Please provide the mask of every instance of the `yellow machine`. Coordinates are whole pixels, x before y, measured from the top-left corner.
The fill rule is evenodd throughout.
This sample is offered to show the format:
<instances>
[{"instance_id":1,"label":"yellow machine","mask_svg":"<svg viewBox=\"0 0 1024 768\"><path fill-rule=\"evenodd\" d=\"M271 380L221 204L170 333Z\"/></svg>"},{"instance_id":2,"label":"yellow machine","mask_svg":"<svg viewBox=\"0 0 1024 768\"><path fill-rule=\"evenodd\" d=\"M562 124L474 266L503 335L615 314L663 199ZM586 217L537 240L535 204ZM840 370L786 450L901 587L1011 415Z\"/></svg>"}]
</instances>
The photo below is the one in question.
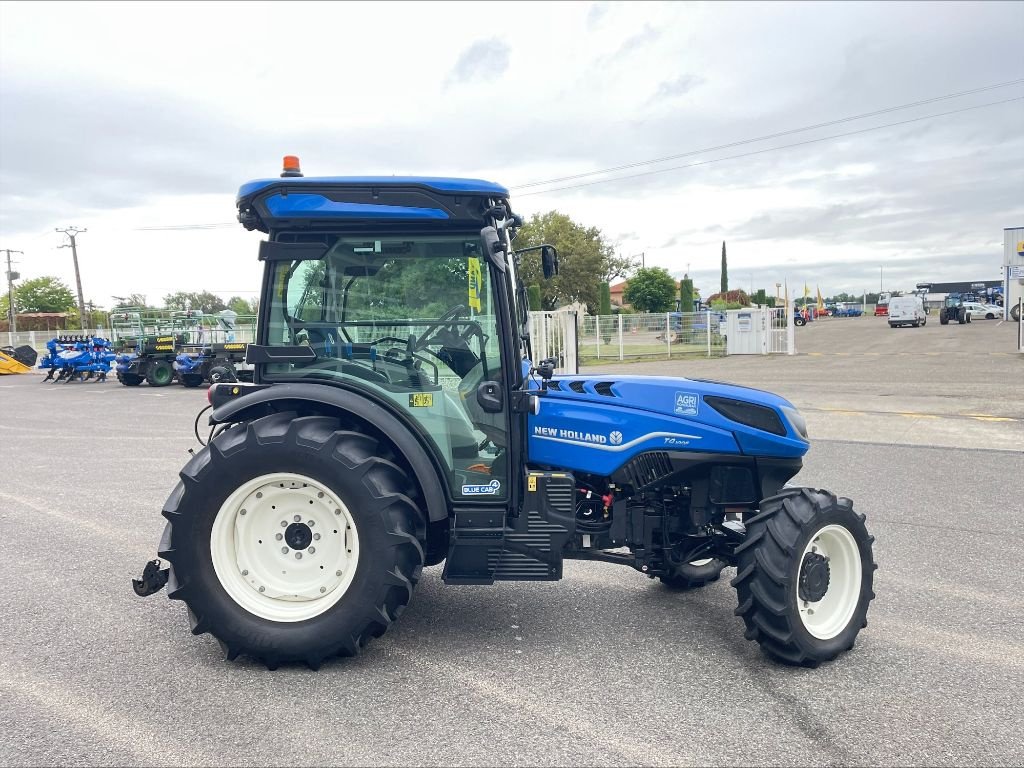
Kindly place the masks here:
<instances>
[{"instance_id":1,"label":"yellow machine","mask_svg":"<svg viewBox=\"0 0 1024 768\"><path fill-rule=\"evenodd\" d=\"M0 347L0 375L24 373L31 371L37 356L36 351L28 345L16 348L10 347Z\"/></svg>"}]
</instances>

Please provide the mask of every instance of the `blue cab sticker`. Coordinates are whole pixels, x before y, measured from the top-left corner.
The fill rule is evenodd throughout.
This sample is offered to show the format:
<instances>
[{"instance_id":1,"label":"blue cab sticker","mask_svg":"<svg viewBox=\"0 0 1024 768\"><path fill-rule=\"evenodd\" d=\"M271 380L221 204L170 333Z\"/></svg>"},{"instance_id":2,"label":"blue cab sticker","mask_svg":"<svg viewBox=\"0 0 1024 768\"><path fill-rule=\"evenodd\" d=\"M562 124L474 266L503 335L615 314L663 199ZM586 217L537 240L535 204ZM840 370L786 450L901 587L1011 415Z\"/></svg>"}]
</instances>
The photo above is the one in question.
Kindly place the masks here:
<instances>
[{"instance_id":1,"label":"blue cab sticker","mask_svg":"<svg viewBox=\"0 0 1024 768\"><path fill-rule=\"evenodd\" d=\"M462 485L462 495L493 495L499 492L501 483L497 480L492 480L489 484L475 485Z\"/></svg>"}]
</instances>

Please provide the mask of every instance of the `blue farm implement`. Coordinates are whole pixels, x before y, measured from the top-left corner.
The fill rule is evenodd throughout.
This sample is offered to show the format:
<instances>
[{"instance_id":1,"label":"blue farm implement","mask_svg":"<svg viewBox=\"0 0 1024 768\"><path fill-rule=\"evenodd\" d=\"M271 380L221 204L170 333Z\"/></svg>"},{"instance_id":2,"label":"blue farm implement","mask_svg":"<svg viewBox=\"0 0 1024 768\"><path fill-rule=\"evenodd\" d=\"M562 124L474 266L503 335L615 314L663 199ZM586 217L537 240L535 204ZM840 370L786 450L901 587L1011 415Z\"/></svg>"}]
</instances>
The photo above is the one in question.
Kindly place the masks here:
<instances>
[{"instance_id":1,"label":"blue farm implement","mask_svg":"<svg viewBox=\"0 0 1024 768\"><path fill-rule=\"evenodd\" d=\"M211 386L210 438L184 467L162 510L167 523L156 554L132 585L140 596L168 587L169 598L186 602L193 634L214 634L228 659L248 654L272 668L295 661L315 668L332 656L352 656L402 616L425 566L444 564L440 577L446 584L483 585L503 580L557 581L567 558L626 566L674 591L701 588L731 566L745 635L776 661L813 667L852 649L873 598L873 540L851 500L826 491L789 485L810 446L804 418L792 403L769 392L700 379L555 372L556 360L534 360L523 268L549 279L558 274L558 255L551 246L514 247L523 218L513 212L506 188L474 179L399 177L302 177L296 158L288 157L283 177L243 184L236 202L241 225L266 234L258 249L264 272L259 328L246 353L255 381ZM683 619L679 600L645 598L628 607L635 615L608 618L629 628ZM706 652L719 657L744 657L731 643L713 642ZM588 610L582 591L577 609Z\"/></svg>"},{"instance_id":2,"label":"blue farm implement","mask_svg":"<svg viewBox=\"0 0 1024 768\"><path fill-rule=\"evenodd\" d=\"M93 380L103 382L111 369L115 356L111 348L111 342L100 337L84 336L57 337L47 342L47 354L41 359L38 368L49 371L43 381L65 382Z\"/></svg>"}]
</instances>

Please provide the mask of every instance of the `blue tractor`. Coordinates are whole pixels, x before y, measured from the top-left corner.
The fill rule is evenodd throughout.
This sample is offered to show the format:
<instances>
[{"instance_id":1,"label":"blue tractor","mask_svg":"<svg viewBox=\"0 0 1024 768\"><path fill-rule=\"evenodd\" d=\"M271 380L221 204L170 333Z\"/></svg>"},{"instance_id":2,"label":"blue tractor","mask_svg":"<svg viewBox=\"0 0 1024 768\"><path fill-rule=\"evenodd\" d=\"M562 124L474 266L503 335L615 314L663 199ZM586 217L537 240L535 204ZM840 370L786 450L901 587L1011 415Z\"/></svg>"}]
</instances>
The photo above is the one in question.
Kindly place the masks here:
<instances>
[{"instance_id":1,"label":"blue tractor","mask_svg":"<svg viewBox=\"0 0 1024 768\"><path fill-rule=\"evenodd\" d=\"M739 616L750 638L775 660L813 667L852 648L874 597L872 539L850 500L824 490L789 486L809 446L804 418L788 400L759 390L698 379L559 372L551 360L534 361L522 265L539 255L545 279L558 274L558 254L548 245L516 249L515 236L523 222L499 184L469 179L394 177L305 178L287 157L284 175L243 184L236 202L243 227L265 233L258 250L265 267L256 342L247 346L255 381L211 386L210 440L184 467L162 511L167 523L157 553L133 584L136 594L150 595L166 585L170 598L186 602L193 634L212 633L230 659L247 654L271 668L296 661L315 668L330 657L355 655L367 640L382 635L408 606L424 566L443 564L442 579L449 584L487 585L500 580L558 580L567 558L627 566L675 591L714 583L725 567L734 567Z\"/></svg>"}]
</instances>

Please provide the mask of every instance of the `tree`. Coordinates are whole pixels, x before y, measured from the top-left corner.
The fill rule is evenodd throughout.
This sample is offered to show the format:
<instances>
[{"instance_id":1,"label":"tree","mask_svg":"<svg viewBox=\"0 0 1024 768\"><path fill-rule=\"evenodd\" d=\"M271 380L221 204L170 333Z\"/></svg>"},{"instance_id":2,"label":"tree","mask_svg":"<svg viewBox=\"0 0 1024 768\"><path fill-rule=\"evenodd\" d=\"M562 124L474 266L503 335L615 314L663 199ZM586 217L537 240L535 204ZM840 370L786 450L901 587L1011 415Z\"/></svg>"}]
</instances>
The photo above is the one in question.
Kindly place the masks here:
<instances>
[{"instance_id":1,"label":"tree","mask_svg":"<svg viewBox=\"0 0 1024 768\"><path fill-rule=\"evenodd\" d=\"M685 276L680 282L680 312L694 312L694 303L693 280Z\"/></svg>"},{"instance_id":2,"label":"tree","mask_svg":"<svg viewBox=\"0 0 1024 768\"><path fill-rule=\"evenodd\" d=\"M126 297L112 297L118 301L112 306L112 311L120 309L139 307L146 308L150 308L147 299L146 295L142 294L133 293Z\"/></svg>"},{"instance_id":3,"label":"tree","mask_svg":"<svg viewBox=\"0 0 1024 768\"><path fill-rule=\"evenodd\" d=\"M639 312L664 312L673 309L677 287L676 282L671 276L666 269L660 267L640 268L629 280L623 295L624 301L631 303Z\"/></svg>"},{"instance_id":4,"label":"tree","mask_svg":"<svg viewBox=\"0 0 1024 768\"><path fill-rule=\"evenodd\" d=\"M708 305L723 305L727 308L733 308L746 307L751 305L750 299L747 293L740 289L730 291L717 293L708 298Z\"/></svg>"},{"instance_id":5,"label":"tree","mask_svg":"<svg viewBox=\"0 0 1024 768\"><path fill-rule=\"evenodd\" d=\"M15 291L14 299L16 311L20 313L31 312L68 312L77 308L77 302L70 289L58 278L50 276L46 276L24 281Z\"/></svg>"},{"instance_id":6,"label":"tree","mask_svg":"<svg viewBox=\"0 0 1024 768\"><path fill-rule=\"evenodd\" d=\"M602 282L600 288L599 309L598 314L602 316L608 316L612 313L611 309L610 286L608 282Z\"/></svg>"},{"instance_id":7,"label":"tree","mask_svg":"<svg viewBox=\"0 0 1024 768\"><path fill-rule=\"evenodd\" d=\"M533 284L528 287L528 299L529 309L532 311L541 311L542 307L541 298L541 291L540 286L536 284Z\"/></svg>"},{"instance_id":8,"label":"tree","mask_svg":"<svg viewBox=\"0 0 1024 768\"><path fill-rule=\"evenodd\" d=\"M258 313L259 299L255 298L247 300L237 296L234 296L228 299L226 308L231 310L240 316L254 316Z\"/></svg>"},{"instance_id":9,"label":"tree","mask_svg":"<svg viewBox=\"0 0 1024 768\"><path fill-rule=\"evenodd\" d=\"M227 308L227 304L218 296L207 291L197 292L179 292L164 296L164 301L166 308L176 310L200 310L204 313L211 314Z\"/></svg>"},{"instance_id":10,"label":"tree","mask_svg":"<svg viewBox=\"0 0 1024 768\"><path fill-rule=\"evenodd\" d=\"M727 261L726 248L726 244L724 240L722 244L721 261L721 272L720 289L722 293L728 293L728 287Z\"/></svg>"},{"instance_id":11,"label":"tree","mask_svg":"<svg viewBox=\"0 0 1024 768\"><path fill-rule=\"evenodd\" d=\"M616 255L612 244L607 241L599 229L574 222L569 216L555 211L536 214L520 228L513 244L515 250L547 243L556 247L559 254L559 275L549 280L543 280L539 252L524 253L520 261L519 274L526 285L540 285L543 308L549 311L563 304L578 301L585 304L591 313L599 308L599 284L625 275L636 266L636 260Z\"/></svg>"}]
</instances>

